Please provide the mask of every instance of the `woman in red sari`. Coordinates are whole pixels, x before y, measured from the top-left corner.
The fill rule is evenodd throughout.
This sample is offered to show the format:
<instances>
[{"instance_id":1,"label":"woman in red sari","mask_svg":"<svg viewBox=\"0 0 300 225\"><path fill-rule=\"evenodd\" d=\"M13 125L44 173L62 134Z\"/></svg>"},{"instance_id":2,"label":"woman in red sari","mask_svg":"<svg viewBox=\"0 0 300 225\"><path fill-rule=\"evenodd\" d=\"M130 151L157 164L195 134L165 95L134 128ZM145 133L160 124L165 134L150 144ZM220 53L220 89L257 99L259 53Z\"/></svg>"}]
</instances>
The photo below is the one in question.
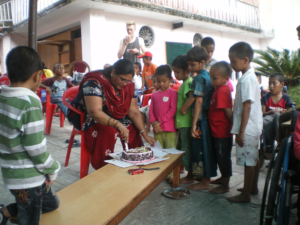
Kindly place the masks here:
<instances>
[{"instance_id":1,"label":"woman in red sari","mask_svg":"<svg viewBox=\"0 0 300 225\"><path fill-rule=\"evenodd\" d=\"M113 153L117 137L121 138L123 143L127 140L129 148L141 147L142 143L141 134L150 145L154 145L155 141L152 137L148 136L145 131L144 124L137 102L137 96L134 90L134 84L132 81L134 74L134 65L128 60L124 59L118 61L111 67L104 70L103 73L99 72L91 72L85 75L80 85L79 92L76 98L72 101L72 105L77 108L86 113L86 117L81 129L85 132L86 144L92 155L91 163L94 168L98 169L106 164L103 160L110 159L109 154Z\"/></svg>"}]
</instances>

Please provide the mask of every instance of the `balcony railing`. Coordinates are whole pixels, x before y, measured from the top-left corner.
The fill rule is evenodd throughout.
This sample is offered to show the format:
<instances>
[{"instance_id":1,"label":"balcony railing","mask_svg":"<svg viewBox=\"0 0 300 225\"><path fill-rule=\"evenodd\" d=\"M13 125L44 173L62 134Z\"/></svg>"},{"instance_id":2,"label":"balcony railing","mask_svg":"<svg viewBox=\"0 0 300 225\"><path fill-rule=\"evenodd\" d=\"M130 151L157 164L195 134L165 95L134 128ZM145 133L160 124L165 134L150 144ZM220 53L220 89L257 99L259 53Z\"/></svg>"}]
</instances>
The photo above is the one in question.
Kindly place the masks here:
<instances>
[{"instance_id":1,"label":"balcony railing","mask_svg":"<svg viewBox=\"0 0 300 225\"><path fill-rule=\"evenodd\" d=\"M12 0L10 1L11 5L11 13L12 11L13 24L16 25L28 19L29 7L29 0ZM39 0L38 3L37 9L38 13L42 11L48 7L56 3L62 1L60 0Z\"/></svg>"},{"instance_id":2,"label":"balcony railing","mask_svg":"<svg viewBox=\"0 0 300 225\"><path fill-rule=\"evenodd\" d=\"M192 13L211 18L249 27L259 29L260 27L258 17L258 7L236 0L128 0L138 2L160 6L176 10Z\"/></svg>"},{"instance_id":3,"label":"balcony railing","mask_svg":"<svg viewBox=\"0 0 300 225\"><path fill-rule=\"evenodd\" d=\"M8 21L12 21L11 6L11 2L9 1L7 2L6 2L0 5L0 21L4 21L4 22Z\"/></svg>"}]
</instances>

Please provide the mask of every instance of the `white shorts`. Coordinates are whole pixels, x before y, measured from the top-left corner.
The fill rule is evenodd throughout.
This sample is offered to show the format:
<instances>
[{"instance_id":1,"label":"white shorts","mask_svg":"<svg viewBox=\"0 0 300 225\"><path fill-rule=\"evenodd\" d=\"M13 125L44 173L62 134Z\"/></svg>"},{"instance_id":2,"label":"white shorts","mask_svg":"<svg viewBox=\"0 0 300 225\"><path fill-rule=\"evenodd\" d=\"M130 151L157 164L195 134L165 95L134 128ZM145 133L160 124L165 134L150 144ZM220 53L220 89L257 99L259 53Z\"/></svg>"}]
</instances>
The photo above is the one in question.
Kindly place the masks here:
<instances>
[{"instance_id":1,"label":"white shorts","mask_svg":"<svg viewBox=\"0 0 300 225\"><path fill-rule=\"evenodd\" d=\"M244 141L244 147L240 147L237 143L236 146L236 164L242 166L256 166L257 162L259 159L259 154L258 150L260 138L260 136L250 136L245 134Z\"/></svg>"}]
</instances>

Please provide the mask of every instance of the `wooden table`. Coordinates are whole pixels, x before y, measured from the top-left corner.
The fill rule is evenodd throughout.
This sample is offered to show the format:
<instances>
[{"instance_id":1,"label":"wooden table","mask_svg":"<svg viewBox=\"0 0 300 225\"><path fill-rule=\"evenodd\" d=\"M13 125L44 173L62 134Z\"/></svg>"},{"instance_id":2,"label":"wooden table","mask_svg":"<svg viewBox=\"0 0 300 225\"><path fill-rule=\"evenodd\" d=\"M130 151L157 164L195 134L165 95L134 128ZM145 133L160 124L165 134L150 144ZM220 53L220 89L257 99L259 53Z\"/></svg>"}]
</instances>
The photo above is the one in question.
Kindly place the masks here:
<instances>
[{"instance_id":1,"label":"wooden table","mask_svg":"<svg viewBox=\"0 0 300 225\"><path fill-rule=\"evenodd\" d=\"M49 213L43 214L40 221L40 225L78 225L101 224L118 224L145 198L173 171L173 187L179 187L180 165L182 154L174 155L167 154L168 160L142 167L147 168L160 167L160 170L146 171L142 174L136 175L129 175L127 171L131 168L122 168L109 164L67 187L57 193L60 200L60 205L58 209Z\"/></svg>"}]
</instances>

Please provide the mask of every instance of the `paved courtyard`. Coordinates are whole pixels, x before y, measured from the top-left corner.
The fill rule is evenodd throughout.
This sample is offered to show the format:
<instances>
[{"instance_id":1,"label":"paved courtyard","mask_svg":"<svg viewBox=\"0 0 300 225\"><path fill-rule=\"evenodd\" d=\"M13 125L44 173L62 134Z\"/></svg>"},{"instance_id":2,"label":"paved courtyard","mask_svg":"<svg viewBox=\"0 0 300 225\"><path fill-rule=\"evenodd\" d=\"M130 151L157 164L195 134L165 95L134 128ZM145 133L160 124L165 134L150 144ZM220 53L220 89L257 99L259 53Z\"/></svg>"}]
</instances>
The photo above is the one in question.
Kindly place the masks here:
<instances>
[{"instance_id":1,"label":"paved courtyard","mask_svg":"<svg viewBox=\"0 0 300 225\"><path fill-rule=\"evenodd\" d=\"M236 204L230 203L225 198L237 194L236 189L243 186L243 167L236 166L235 161L235 146L232 151L233 175L230 182L231 191L227 193L215 195L207 191L191 191L191 195L188 199L180 200L175 200L167 198L162 195L163 191L172 187L165 181L164 181L145 199L119 224L124 225L130 225L179 224L224 225L250 225L259 224L260 205L267 168L264 166L260 173L259 182L259 195L253 195L251 203ZM47 148L54 158L57 159L62 166L58 176L52 186L56 192L79 180L80 156L80 147L72 148L71 156L68 167L64 167L64 163L68 144L64 142L70 137L72 127L66 120L64 128L60 128L58 118L54 118L50 137L47 135ZM4 186L2 180L2 176L0 173L0 204L8 204L14 202L14 199L10 193ZM115 151L121 151L121 144L118 140ZM293 211L291 224L295 224L296 217ZM99 199L94 204L106 204ZM90 165L89 174L95 171ZM80 140L80 135L74 138ZM182 188L188 185L181 185Z\"/></svg>"}]
</instances>

